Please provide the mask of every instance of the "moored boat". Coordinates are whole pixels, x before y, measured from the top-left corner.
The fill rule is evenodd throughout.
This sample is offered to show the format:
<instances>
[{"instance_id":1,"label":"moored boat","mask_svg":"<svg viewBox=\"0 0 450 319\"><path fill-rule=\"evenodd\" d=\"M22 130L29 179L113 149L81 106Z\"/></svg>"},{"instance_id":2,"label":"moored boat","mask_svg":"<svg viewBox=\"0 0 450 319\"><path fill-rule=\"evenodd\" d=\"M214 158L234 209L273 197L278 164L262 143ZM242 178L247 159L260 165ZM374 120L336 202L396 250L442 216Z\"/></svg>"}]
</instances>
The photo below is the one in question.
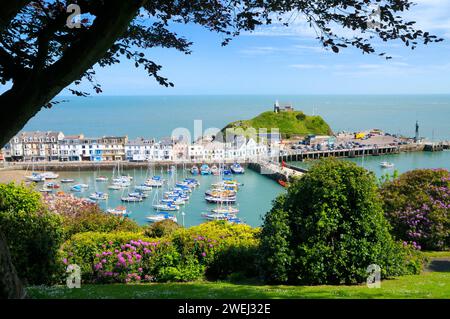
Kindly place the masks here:
<instances>
[{"instance_id":1,"label":"moored boat","mask_svg":"<svg viewBox=\"0 0 450 319\"><path fill-rule=\"evenodd\" d=\"M60 182L63 183L72 183L76 180L69 178L65 178L67 179L61 179Z\"/></svg>"},{"instance_id":2,"label":"moored boat","mask_svg":"<svg viewBox=\"0 0 450 319\"><path fill-rule=\"evenodd\" d=\"M215 165L214 164L211 168L211 174L216 176L220 174L219 168Z\"/></svg>"},{"instance_id":3,"label":"moored boat","mask_svg":"<svg viewBox=\"0 0 450 319\"><path fill-rule=\"evenodd\" d=\"M32 173L32 175L26 176L26 179L33 182L44 182L45 180L45 178L42 174L38 173Z\"/></svg>"},{"instance_id":4,"label":"moored boat","mask_svg":"<svg viewBox=\"0 0 450 319\"><path fill-rule=\"evenodd\" d=\"M385 161L384 161L380 163L380 166L384 168L393 168L395 165L392 163Z\"/></svg>"},{"instance_id":5,"label":"moored boat","mask_svg":"<svg viewBox=\"0 0 450 319\"><path fill-rule=\"evenodd\" d=\"M165 204L157 204L153 205L153 207L155 210L172 211L176 211L180 209L181 208L177 205L171 204L172 203L169 203Z\"/></svg>"},{"instance_id":6,"label":"moored boat","mask_svg":"<svg viewBox=\"0 0 450 319\"><path fill-rule=\"evenodd\" d=\"M45 186L46 187L51 189L55 189L60 188L60 185L56 184L58 183L48 182L50 183L46 183Z\"/></svg>"},{"instance_id":7,"label":"moored boat","mask_svg":"<svg viewBox=\"0 0 450 319\"><path fill-rule=\"evenodd\" d=\"M108 177L104 176L98 176L97 178L96 176L96 181L99 182L107 182L109 180Z\"/></svg>"},{"instance_id":8,"label":"moored boat","mask_svg":"<svg viewBox=\"0 0 450 319\"><path fill-rule=\"evenodd\" d=\"M211 170L209 166L207 164L203 164L202 166L201 164L200 170L200 174L203 175L209 175L211 174Z\"/></svg>"},{"instance_id":9,"label":"moored boat","mask_svg":"<svg viewBox=\"0 0 450 319\"><path fill-rule=\"evenodd\" d=\"M126 197L121 197L121 201L124 202L142 202L143 200L143 198L142 197L128 196L124 196Z\"/></svg>"},{"instance_id":10,"label":"moored boat","mask_svg":"<svg viewBox=\"0 0 450 319\"><path fill-rule=\"evenodd\" d=\"M199 169L198 167L194 165L190 170L191 174L194 175L198 175L199 173Z\"/></svg>"},{"instance_id":11,"label":"moored boat","mask_svg":"<svg viewBox=\"0 0 450 319\"><path fill-rule=\"evenodd\" d=\"M153 188L150 186L143 184L144 185L139 185L135 187L135 190L141 192L148 192L152 190Z\"/></svg>"},{"instance_id":12,"label":"moored boat","mask_svg":"<svg viewBox=\"0 0 450 319\"><path fill-rule=\"evenodd\" d=\"M125 217L130 215L131 213L125 208L127 207L121 206L117 206L119 207L108 209L107 208L107 213L117 216L121 216Z\"/></svg>"},{"instance_id":13,"label":"moored boat","mask_svg":"<svg viewBox=\"0 0 450 319\"><path fill-rule=\"evenodd\" d=\"M150 222L156 222L166 220L173 220L171 221L177 222L177 218L174 215L167 212L161 212L161 213L148 216L145 218Z\"/></svg>"},{"instance_id":14,"label":"moored boat","mask_svg":"<svg viewBox=\"0 0 450 319\"><path fill-rule=\"evenodd\" d=\"M163 179L159 176L154 176L151 178L146 180L146 182L144 184L145 186L154 187L158 188L163 186L165 181L164 179Z\"/></svg>"},{"instance_id":15,"label":"moored boat","mask_svg":"<svg viewBox=\"0 0 450 319\"><path fill-rule=\"evenodd\" d=\"M99 192L95 192L91 194L90 194L89 198L92 200L104 200L108 199L108 195L107 193Z\"/></svg>"},{"instance_id":16,"label":"moored boat","mask_svg":"<svg viewBox=\"0 0 450 319\"><path fill-rule=\"evenodd\" d=\"M239 163L233 163L235 164L231 165L230 170L231 168L232 173L237 174L244 174L245 170Z\"/></svg>"},{"instance_id":17,"label":"moored boat","mask_svg":"<svg viewBox=\"0 0 450 319\"><path fill-rule=\"evenodd\" d=\"M226 206L224 207L220 207L213 209L212 210L213 213L218 213L237 214L239 211L239 209L232 206Z\"/></svg>"},{"instance_id":18,"label":"moored boat","mask_svg":"<svg viewBox=\"0 0 450 319\"><path fill-rule=\"evenodd\" d=\"M207 202L212 203L235 203L236 201L236 197L222 197L206 196L205 199Z\"/></svg>"},{"instance_id":19,"label":"moored boat","mask_svg":"<svg viewBox=\"0 0 450 319\"><path fill-rule=\"evenodd\" d=\"M46 179L56 179L60 176L59 175L53 172L44 172L40 174Z\"/></svg>"}]
</instances>

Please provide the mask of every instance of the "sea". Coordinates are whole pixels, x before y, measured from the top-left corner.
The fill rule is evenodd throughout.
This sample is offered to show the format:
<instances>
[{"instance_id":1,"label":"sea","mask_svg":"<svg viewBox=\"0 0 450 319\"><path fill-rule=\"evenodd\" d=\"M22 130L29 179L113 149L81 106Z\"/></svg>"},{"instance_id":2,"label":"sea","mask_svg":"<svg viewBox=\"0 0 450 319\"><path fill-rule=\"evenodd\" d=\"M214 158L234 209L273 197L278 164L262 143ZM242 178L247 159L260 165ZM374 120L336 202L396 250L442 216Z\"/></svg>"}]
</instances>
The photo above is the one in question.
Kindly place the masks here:
<instances>
[{"instance_id":1,"label":"sea","mask_svg":"<svg viewBox=\"0 0 450 319\"><path fill-rule=\"evenodd\" d=\"M280 104L291 103L296 110L301 110L310 115L320 115L328 122L334 132L345 131L351 132L376 128L395 134L414 137L416 120L419 124L419 135L431 141L450 140L450 95L205 95L199 96L187 95L185 96L97 96L84 98L76 97L61 97L57 99L61 102L50 109L43 109L25 126L23 130L61 131L68 135L83 133L87 137L97 137L111 135L126 135L130 138L144 137L157 139L169 136L177 129L187 129L193 137L200 132L210 132L222 128L230 122L253 117L264 111L272 110L274 102L278 100ZM248 169L245 174L236 177L243 185L239 191L236 204L240 210L238 216L246 223L253 226L261 225L264 215L270 210L273 199L286 190L273 181ZM450 169L450 151L430 153L426 152L406 153L384 156L349 159L380 176L397 170L401 173L416 168L443 168ZM201 187L193 192L190 200L177 214L178 221L188 226L199 224L204 220L201 215L216 207L204 201L204 192L217 179L212 176L200 176ZM103 208L112 208L122 204L120 200L122 192L108 191L106 185L96 183L92 172L82 172L63 173L91 186L85 193L76 193L76 196L87 197L94 189L110 192L109 201L100 203ZM133 213L129 216L141 224L147 223L146 217L154 213L152 203L157 196L154 190L144 202L135 204L124 204ZM135 177L135 183L142 182L149 173L144 169L125 172ZM394 169L382 169L378 163L385 160L394 163ZM178 177L184 176L187 171L179 170ZM293 163L301 167L310 163ZM111 176L112 172L95 172Z\"/></svg>"}]
</instances>

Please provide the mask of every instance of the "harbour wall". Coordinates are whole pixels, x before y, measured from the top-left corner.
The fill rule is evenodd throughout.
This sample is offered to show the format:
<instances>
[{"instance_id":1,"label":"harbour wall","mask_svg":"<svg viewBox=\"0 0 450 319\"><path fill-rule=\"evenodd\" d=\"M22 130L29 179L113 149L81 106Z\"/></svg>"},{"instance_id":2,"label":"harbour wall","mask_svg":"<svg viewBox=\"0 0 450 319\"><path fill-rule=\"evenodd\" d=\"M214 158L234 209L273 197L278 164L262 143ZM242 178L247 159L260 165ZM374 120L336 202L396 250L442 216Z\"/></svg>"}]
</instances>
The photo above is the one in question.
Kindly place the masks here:
<instances>
[{"instance_id":1,"label":"harbour wall","mask_svg":"<svg viewBox=\"0 0 450 319\"><path fill-rule=\"evenodd\" d=\"M345 149L339 150L307 151L309 152L290 151L283 155L279 157L279 161L302 161L312 159L316 159L332 157L337 158L349 158L367 156L374 156L400 153L403 150L398 146L382 146L384 147L366 148Z\"/></svg>"}]
</instances>

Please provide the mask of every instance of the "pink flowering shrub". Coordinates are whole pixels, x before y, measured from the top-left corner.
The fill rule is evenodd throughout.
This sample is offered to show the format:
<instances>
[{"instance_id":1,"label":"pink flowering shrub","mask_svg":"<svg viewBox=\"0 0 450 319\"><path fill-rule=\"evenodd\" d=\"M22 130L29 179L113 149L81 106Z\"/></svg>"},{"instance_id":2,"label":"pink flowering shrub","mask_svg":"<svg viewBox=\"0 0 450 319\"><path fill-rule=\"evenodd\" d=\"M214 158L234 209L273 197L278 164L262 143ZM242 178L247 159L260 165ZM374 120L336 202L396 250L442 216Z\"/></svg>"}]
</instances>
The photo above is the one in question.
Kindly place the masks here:
<instances>
[{"instance_id":1,"label":"pink flowering shrub","mask_svg":"<svg viewBox=\"0 0 450 319\"><path fill-rule=\"evenodd\" d=\"M157 281L186 281L196 279L203 275L204 269L199 263L188 256L183 256L179 253L171 242L165 239L151 239L140 233L85 233L76 235L63 245L60 258L64 266L74 263L80 266L84 280L90 282L109 283L118 282L123 283Z\"/></svg>"},{"instance_id":2,"label":"pink flowering shrub","mask_svg":"<svg viewBox=\"0 0 450 319\"><path fill-rule=\"evenodd\" d=\"M140 226L134 221L130 219L117 216L110 215L101 210L98 205L76 197L70 194L60 193L55 195L52 194L44 196L44 203L49 210L62 216L63 216L63 220L64 232L66 239L77 233L88 232L92 231L97 232L105 232L118 231L133 232L141 230Z\"/></svg>"},{"instance_id":3,"label":"pink flowering shrub","mask_svg":"<svg viewBox=\"0 0 450 319\"><path fill-rule=\"evenodd\" d=\"M393 228L393 233L397 238L409 243L418 249L433 250L444 250L450 248L450 175L448 171L444 169L423 169L421 170L414 170L401 175L398 179L385 183L381 188L381 193L384 203L384 207L385 213Z\"/></svg>"}]
</instances>

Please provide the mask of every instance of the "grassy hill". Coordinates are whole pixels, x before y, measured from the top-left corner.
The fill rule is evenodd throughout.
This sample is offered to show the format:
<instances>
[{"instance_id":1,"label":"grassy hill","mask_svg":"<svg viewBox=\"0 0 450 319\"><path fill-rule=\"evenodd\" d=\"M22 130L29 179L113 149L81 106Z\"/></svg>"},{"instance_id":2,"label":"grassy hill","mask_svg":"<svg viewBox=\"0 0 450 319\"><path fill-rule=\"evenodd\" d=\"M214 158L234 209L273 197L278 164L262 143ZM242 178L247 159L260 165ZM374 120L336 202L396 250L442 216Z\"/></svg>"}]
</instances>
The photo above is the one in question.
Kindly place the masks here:
<instances>
[{"instance_id":1,"label":"grassy hill","mask_svg":"<svg viewBox=\"0 0 450 319\"><path fill-rule=\"evenodd\" d=\"M300 111L284 112L276 113L272 111L268 111L262 113L250 120L240 120L231 123L221 130L224 132L228 129L233 128L240 128L244 130L252 127L258 130L261 128L266 128L269 133L271 128L278 128L284 138L288 138L294 136L304 136L309 134L322 135L327 135L332 134L332 131L328 124L319 116L309 116Z\"/></svg>"}]
</instances>

